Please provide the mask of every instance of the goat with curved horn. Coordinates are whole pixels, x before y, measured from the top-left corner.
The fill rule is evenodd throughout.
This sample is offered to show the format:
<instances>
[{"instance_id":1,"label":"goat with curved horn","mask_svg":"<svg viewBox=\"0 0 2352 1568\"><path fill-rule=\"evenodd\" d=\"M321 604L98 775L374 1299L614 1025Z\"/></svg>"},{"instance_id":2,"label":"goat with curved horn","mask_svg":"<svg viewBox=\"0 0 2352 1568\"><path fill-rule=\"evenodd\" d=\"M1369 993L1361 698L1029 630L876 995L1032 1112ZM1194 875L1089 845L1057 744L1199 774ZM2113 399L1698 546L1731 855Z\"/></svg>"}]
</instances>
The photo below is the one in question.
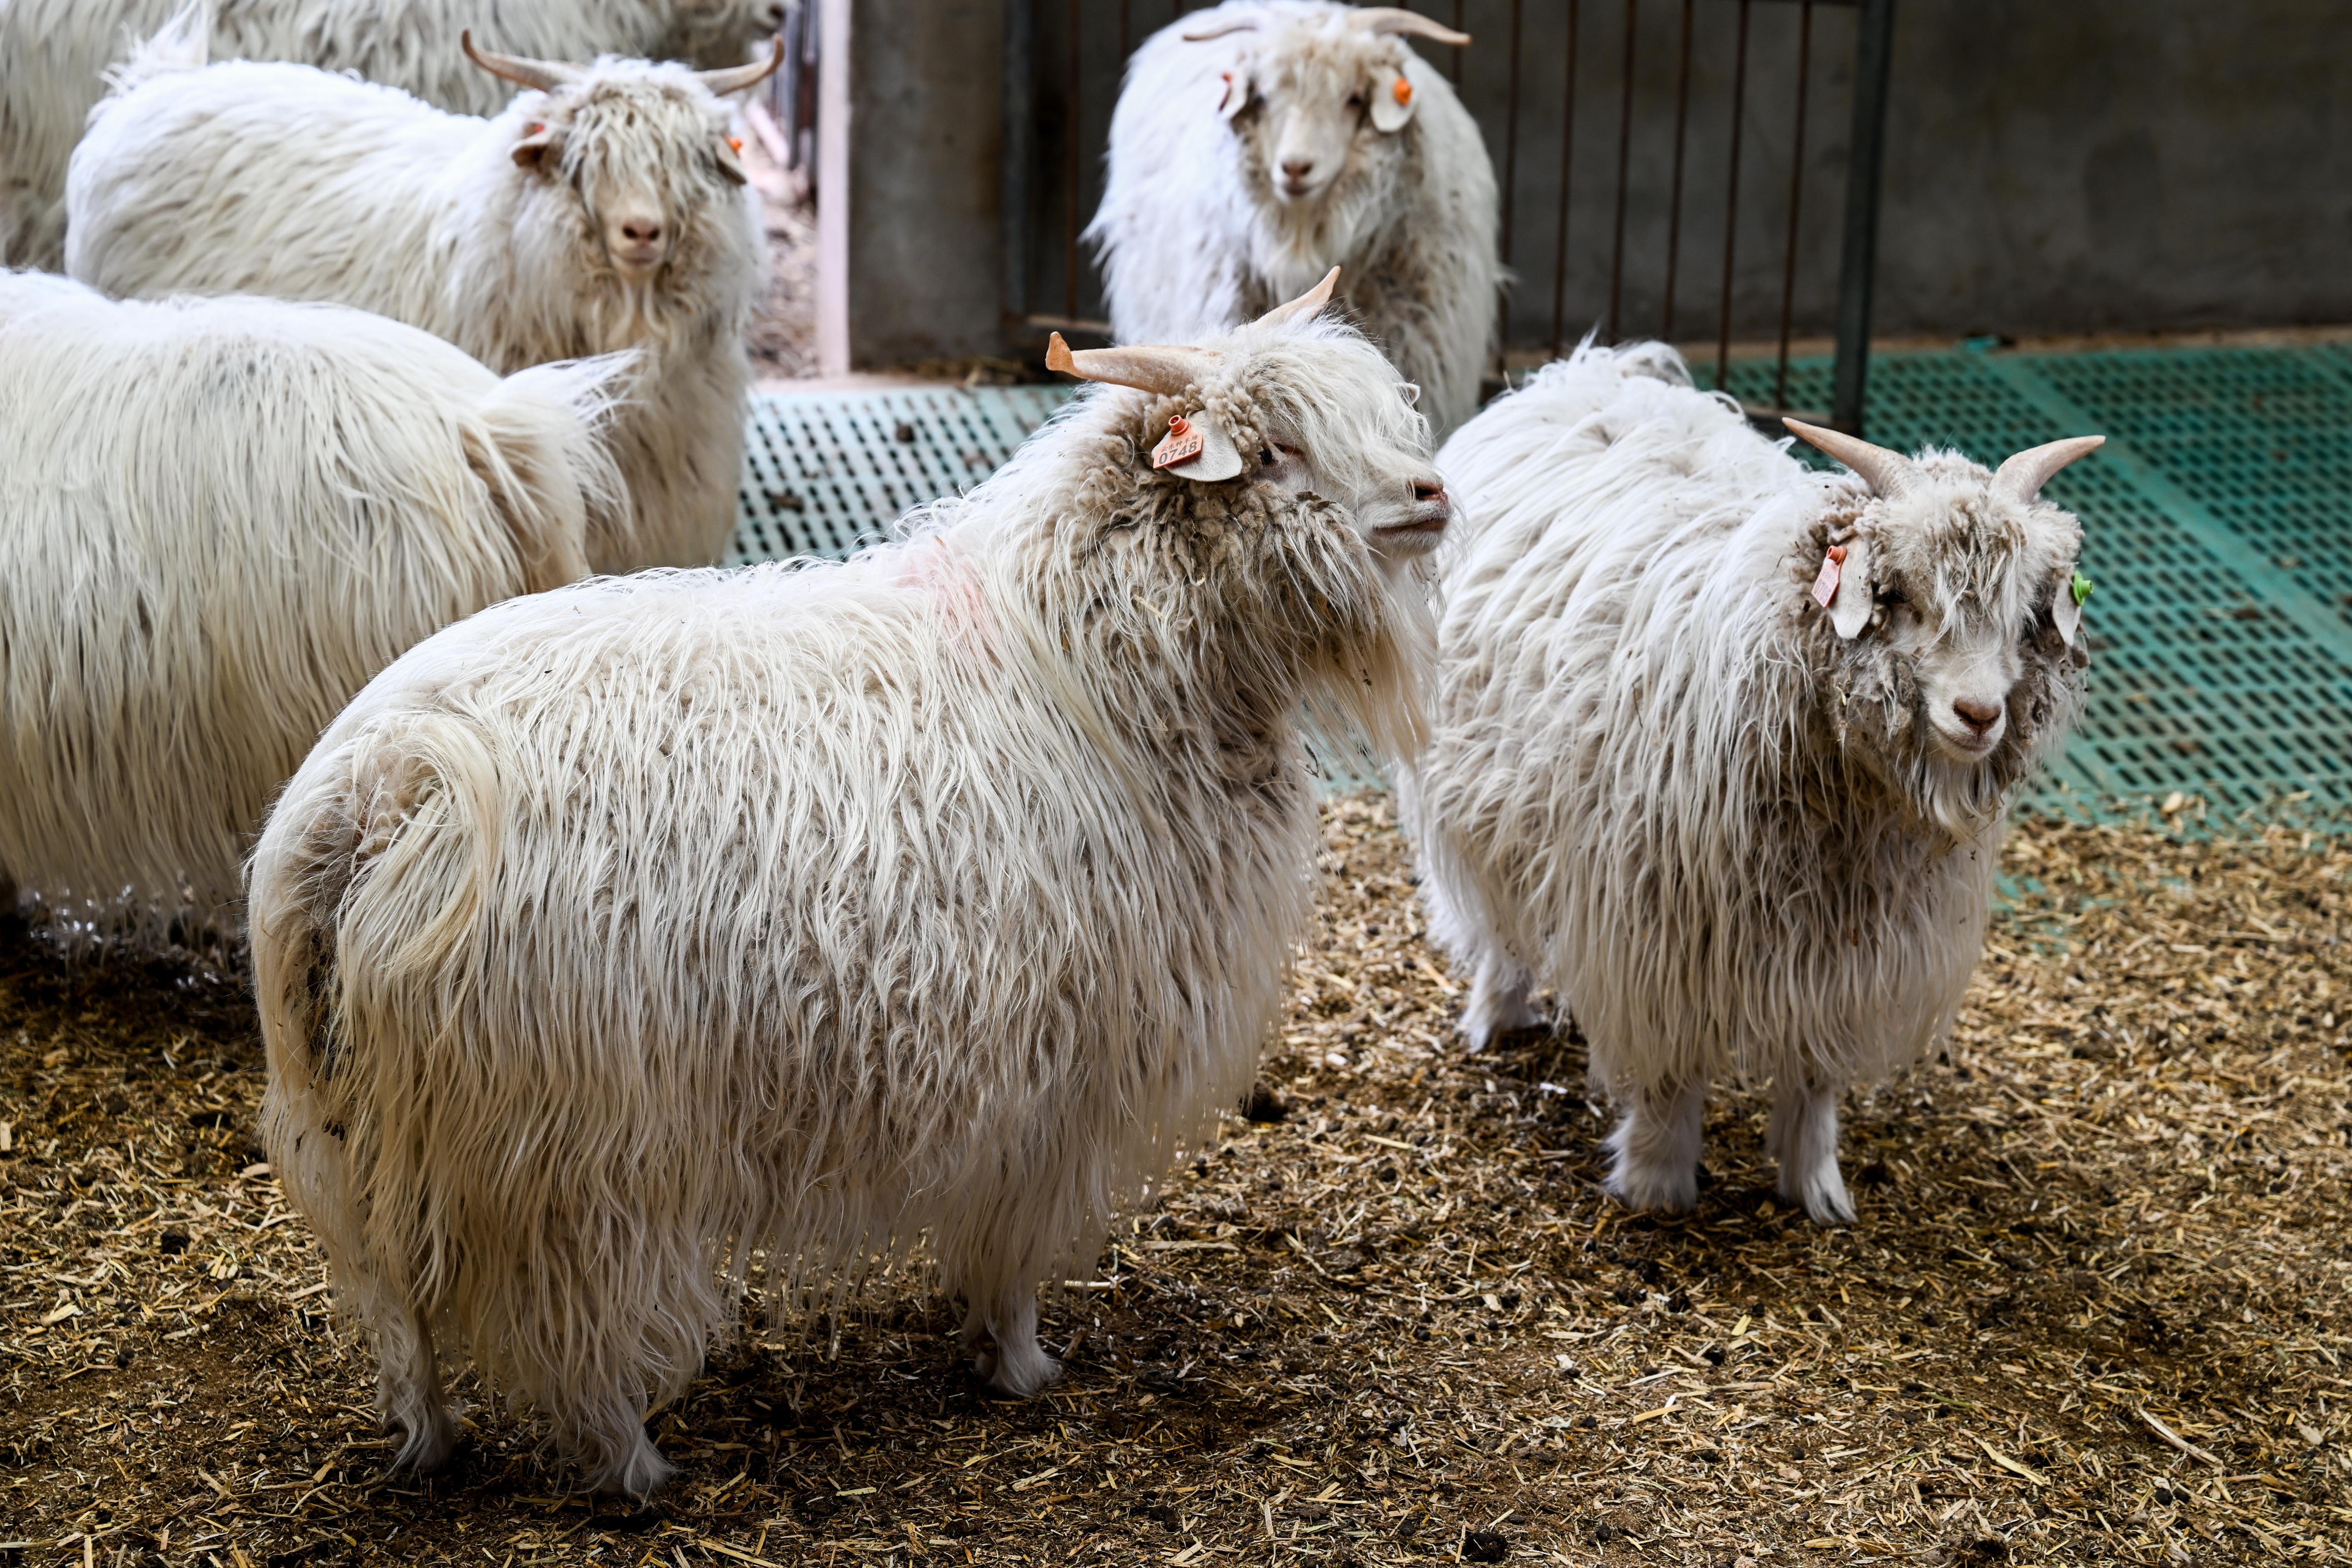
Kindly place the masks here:
<instances>
[{"instance_id":1,"label":"goat with curved horn","mask_svg":"<svg viewBox=\"0 0 2352 1568\"><path fill-rule=\"evenodd\" d=\"M1366 7L1351 12L1347 24L1357 30L1417 36L1454 47L1465 47L1473 41L1470 35L1445 26L1432 19L1401 7Z\"/></svg>"},{"instance_id":2,"label":"goat with curved horn","mask_svg":"<svg viewBox=\"0 0 2352 1568\"><path fill-rule=\"evenodd\" d=\"M1192 42L1208 41L1239 32L1258 30L1260 24L1257 19L1245 17L1223 22L1199 31L1186 31L1181 36L1184 41Z\"/></svg>"},{"instance_id":3,"label":"goat with curved horn","mask_svg":"<svg viewBox=\"0 0 2352 1568\"><path fill-rule=\"evenodd\" d=\"M1864 479L1874 493L1888 500L1898 499L1908 487L1916 470L1912 458L1844 433L1813 426L1792 418L1783 418L1783 424L1796 436L1838 460Z\"/></svg>"},{"instance_id":4,"label":"goat with curved horn","mask_svg":"<svg viewBox=\"0 0 2352 1568\"><path fill-rule=\"evenodd\" d=\"M467 57L489 74L530 89L546 91L580 79L583 74L580 66L500 54L478 48L471 41L470 28L461 31L460 46Z\"/></svg>"},{"instance_id":5,"label":"goat with curved horn","mask_svg":"<svg viewBox=\"0 0 2352 1568\"><path fill-rule=\"evenodd\" d=\"M698 76L711 93L722 97L754 86L779 69L785 57L785 44L780 36L772 40L772 51L766 59L731 68L698 71Z\"/></svg>"},{"instance_id":6,"label":"goat with curved horn","mask_svg":"<svg viewBox=\"0 0 2352 1568\"><path fill-rule=\"evenodd\" d=\"M1058 331L1050 337L1045 361L1048 369L1087 380L1127 386L1160 395L1179 395L1214 367L1213 353L1191 347L1166 345L1135 345L1073 352Z\"/></svg>"},{"instance_id":7,"label":"goat with curved horn","mask_svg":"<svg viewBox=\"0 0 2352 1568\"><path fill-rule=\"evenodd\" d=\"M1993 488L2021 502L2031 502L2055 472L2102 446L2106 437L2095 435L2063 438L2013 454L2001 464L1991 482Z\"/></svg>"},{"instance_id":8,"label":"goat with curved horn","mask_svg":"<svg viewBox=\"0 0 2352 1568\"><path fill-rule=\"evenodd\" d=\"M1341 268L1334 265L1318 284L1297 298L1275 307L1266 312L1253 324L1259 326L1273 326L1309 318L1321 310L1331 300Z\"/></svg>"}]
</instances>

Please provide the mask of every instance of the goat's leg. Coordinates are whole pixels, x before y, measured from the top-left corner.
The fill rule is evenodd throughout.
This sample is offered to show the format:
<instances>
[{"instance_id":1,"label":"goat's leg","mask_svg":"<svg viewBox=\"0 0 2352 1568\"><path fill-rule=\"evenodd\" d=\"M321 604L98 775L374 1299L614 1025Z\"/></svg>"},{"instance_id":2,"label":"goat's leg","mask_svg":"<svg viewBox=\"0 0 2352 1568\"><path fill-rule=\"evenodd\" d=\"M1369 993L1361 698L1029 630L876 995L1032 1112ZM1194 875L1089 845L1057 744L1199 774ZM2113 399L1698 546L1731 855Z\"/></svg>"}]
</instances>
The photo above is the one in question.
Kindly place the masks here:
<instances>
[{"instance_id":1,"label":"goat's leg","mask_svg":"<svg viewBox=\"0 0 2352 1568\"><path fill-rule=\"evenodd\" d=\"M373 1331L379 1362L378 1408L385 1431L401 1439L392 1461L392 1468L428 1475L446 1465L455 1449L458 1433L457 1415L445 1394L439 1377L436 1351L429 1326L411 1304L380 1296L371 1310L362 1310Z\"/></svg>"},{"instance_id":2,"label":"goat's leg","mask_svg":"<svg viewBox=\"0 0 2352 1568\"><path fill-rule=\"evenodd\" d=\"M1037 1336L1038 1311L1034 1283L1006 1287L985 1299L973 1300L962 1330L962 1343L967 1350L978 1350L973 1359L974 1371L995 1391L1013 1397L1029 1398L1061 1375L1061 1366L1040 1346ZM982 1349L981 1342L984 1336L993 1344Z\"/></svg>"},{"instance_id":3,"label":"goat's leg","mask_svg":"<svg viewBox=\"0 0 2352 1568\"><path fill-rule=\"evenodd\" d=\"M1488 946L1480 955L1460 1026L1474 1053L1482 1049L1498 1037L1514 1031L1542 1026L1547 1020L1531 998L1536 984L1531 972L1497 946Z\"/></svg>"},{"instance_id":4,"label":"goat's leg","mask_svg":"<svg viewBox=\"0 0 2352 1568\"><path fill-rule=\"evenodd\" d=\"M1856 1215L1838 1165L1839 1121L1838 1103L1841 1087L1800 1071L1784 1074L1776 1085L1766 1142L1779 1166L1777 1193L1784 1202L1803 1207L1811 1218L1822 1225L1851 1223Z\"/></svg>"},{"instance_id":5,"label":"goat's leg","mask_svg":"<svg viewBox=\"0 0 2352 1568\"><path fill-rule=\"evenodd\" d=\"M1667 1083L1638 1089L1606 1145L1612 1160L1605 1186L1630 1208L1679 1212L1691 1208L1696 1201L1696 1173L1702 1146L1705 1087L1704 1082Z\"/></svg>"}]
</instances>

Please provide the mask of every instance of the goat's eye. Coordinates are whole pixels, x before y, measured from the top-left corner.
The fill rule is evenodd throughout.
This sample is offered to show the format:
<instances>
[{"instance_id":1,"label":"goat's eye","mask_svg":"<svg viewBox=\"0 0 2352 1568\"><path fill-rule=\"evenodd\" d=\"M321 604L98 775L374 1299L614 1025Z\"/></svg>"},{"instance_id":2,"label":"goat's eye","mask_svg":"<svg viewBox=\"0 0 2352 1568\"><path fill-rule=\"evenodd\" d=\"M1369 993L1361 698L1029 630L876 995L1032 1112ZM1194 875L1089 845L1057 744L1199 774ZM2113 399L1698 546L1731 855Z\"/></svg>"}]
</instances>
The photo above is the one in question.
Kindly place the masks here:
<instances>
[{"instance_id":1,"label":"goat's eye","mask_svg":"<svg viewBox=\"0 0 2352 1568\"><path fill-rule=\"evenodd\" d=\"M1367 101L1366 95L1360 91L1350 93L1347 100L1347 106L1351 109L1361 109Z\"/></svg>"},{"instance_id":2,"label":"goat's eye","mask_svg":"<svg viewBox=\"0 0 2352 1568\"><path fill-rule=\"evenodd\" d=\"M1274 465L1276 460L1276 453L1269 447L1262 447L1258 457L1262 465L1268 466Z\"/></svg>"}]
</instances>

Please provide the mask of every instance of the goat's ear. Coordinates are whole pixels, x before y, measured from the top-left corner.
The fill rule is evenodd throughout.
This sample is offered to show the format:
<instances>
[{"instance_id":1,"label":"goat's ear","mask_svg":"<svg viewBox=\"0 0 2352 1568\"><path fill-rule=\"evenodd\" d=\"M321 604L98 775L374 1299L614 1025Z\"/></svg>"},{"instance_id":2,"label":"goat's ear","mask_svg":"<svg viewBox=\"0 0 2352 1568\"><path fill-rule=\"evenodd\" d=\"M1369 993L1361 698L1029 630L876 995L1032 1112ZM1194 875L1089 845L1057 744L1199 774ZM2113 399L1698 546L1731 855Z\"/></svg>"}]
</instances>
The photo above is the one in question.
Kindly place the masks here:
<instances>
[{"instance_id":1,"label":"goat's ear","mask_svg":"<svg viewBox=\"0 0 2352 1568\"><path fill-rule=\"evenodd\" d=\"M526 126L526 134L509 149L510 158L518 167L544 173L560 156L560 138L552 128L542 123L534 122Z\"/></svg>"},{"instance_id":2,"label":"goat's ear","mask_svg":"<svg viewBox=\"0 0 2352 1568\"><path fill-rule=\"evenodd\" d=\"M1382 132L1392 133L1402 130L1414 113L1414 89L1406 75L1400 70L1377 80L1370 89L1369 110L1372 125Z\"/></svg>"},{"instance_id":3,"label":"goat's ear","mask_svg":"<svg viewBox=\"0 0 2352 1568\"><path fill-rule=\"evenodd\" d=\"M1152 452L1152 466L1183 478L1206 483L1231 479L1242 473L1243 462L1236 445L1216 419L1204 410L1171 418L1171 429Z\"/></svg>"},{"instance_id":4,"label":"goat's ear","mask_svg":"<svg viewBox=\"0 0 2352 1568\"><path fill-rule=\"evenodd\" d=\"M1872 581L1870 546L1858 531L1843 547L1846 553L1841 566L1836 592L1828 605L1832 625L1839 637L1849 641L1857 637L1868 623L1875 605L1875 593Z\"/></svg>"},{"instance_id":5,"label":"goat's ear","mask_svg":"<svg viewBox=\"0 0 2352 1568\"><path fill-rule=\"evenodd\" d=\"M2080 627L2083 602L2088 597L2091 588L2090 579L2071 566L2058 584L2053 605L2053 619L2065 645L2071 649L2080 647Z\"/></svg>"},{"instance_id":6,"label":"goat's ear","mask_svg":"<svg viewBox=\"0 0 2352 1568\"><path fill-rule=\"evenodd\" d=\"M722 177L734 184L740 185L747 184L748 177L740 156L741 143L740 140L731 136L724 136L718 141L714 153L716 165Z\"/></svg>"},{"instance_id":7,"label":"goat's ear","mask_svg":"<svg viewBox=\"0 0 2352 1568\"><path fill-rule=\"evenodd\" d=\"M1246 71L1237 68L1222 73L1223 90L1218 105L1218 113L1229 122L1248 104L1253 90Z\"/></svg>"}]
</instances>

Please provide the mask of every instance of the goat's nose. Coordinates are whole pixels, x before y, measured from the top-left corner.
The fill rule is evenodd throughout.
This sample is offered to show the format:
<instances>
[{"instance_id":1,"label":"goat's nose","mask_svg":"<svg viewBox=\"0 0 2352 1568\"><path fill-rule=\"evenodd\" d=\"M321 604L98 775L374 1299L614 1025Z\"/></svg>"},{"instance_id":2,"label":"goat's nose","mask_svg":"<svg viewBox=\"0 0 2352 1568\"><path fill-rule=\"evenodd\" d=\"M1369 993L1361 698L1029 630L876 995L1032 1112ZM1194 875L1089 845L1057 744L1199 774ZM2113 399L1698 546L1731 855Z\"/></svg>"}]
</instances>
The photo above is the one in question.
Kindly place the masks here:
<instances>
[{"instance_id":1,"label":"goat's nose","mask_svg":"<svg viewBox=\"0 0 2352 1568\"><path fill-rule=\"evenodd\" d=\"M1953 707L1955 713L1978 734L1984 734L2001 718L2002 709L1999 706L1962 699L1954 700Z\"/></svg>"},{"instance_id":2,"label":"goat's nose","mask_svg":"<svg viewBox=\"0 0 2352 1568\"><path fill-rule=\"evenodd\" d=\"M1282 162L1281 167L1286 178L1291 182L1298 184L1306 183L1314 171L1315 165L1312 159L1286 159Z\"/></svg>"},{"instance_id":3,"label":"goat's nose","mask_svg":"<svg viewBox=\"0 0 2352 1568\"><path fill-rule=\"evenodd\" d=\"M631 217L621 220L620 228L624 239L631 245L649 247L659 244L663 236L663 226L659 219L648 217Z\"/></svg>"},{"instance_id":4,"label":"goat's nose","mask_svg":"<svg viewBox=\"0 0 2352 1568\"><path fill-rule=\"evenodd\" d=\"M1424 505L1432 505L1443 509L1448 504L1448 497L1441 480L1414 480L1412 489L1415 501Z\"/></svg>"}]
</instances>

